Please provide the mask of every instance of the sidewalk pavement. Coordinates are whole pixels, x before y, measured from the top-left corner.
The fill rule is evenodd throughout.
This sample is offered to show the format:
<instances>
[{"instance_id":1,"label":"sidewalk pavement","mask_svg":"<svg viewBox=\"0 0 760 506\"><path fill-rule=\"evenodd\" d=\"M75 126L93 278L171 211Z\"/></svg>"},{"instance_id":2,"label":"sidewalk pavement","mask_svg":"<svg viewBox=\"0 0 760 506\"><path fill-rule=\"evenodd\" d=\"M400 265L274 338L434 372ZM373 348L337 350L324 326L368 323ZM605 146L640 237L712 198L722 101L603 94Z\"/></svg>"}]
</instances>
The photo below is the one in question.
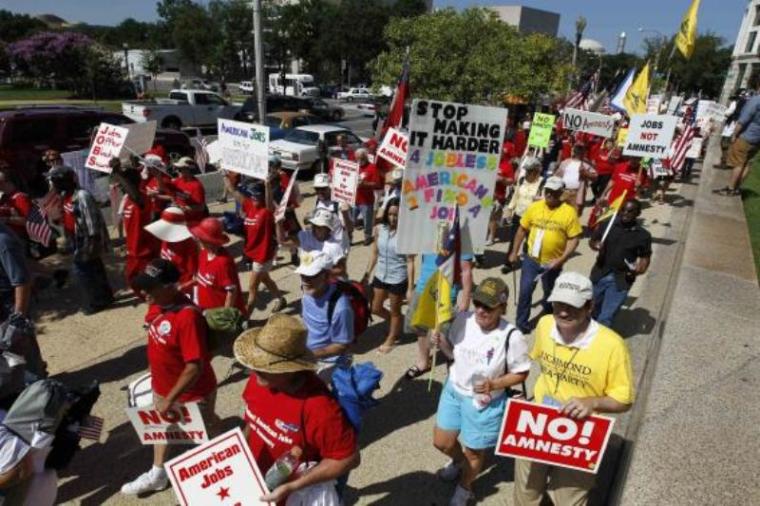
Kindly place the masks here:
<instances>
[{"instance_id":1,"label":"sidewalk pavement","mask_svg":"<svg viewBox=\"0 0 760 506\"><path fill-rule=\"evenodd\" d=\"M730 172L712 168L720 158L719 142L715 137L710 144L695 202L681 261L666 317L656 335L658 341L643 381L648 385L648 398L639 400L635 417L640 419L632 456L620 503L624 505L681 504L710 504L745 505L760 504L757 470L760 442L758 423L760 419L760 333L760 294L741 199L713 195L712 189L726 186Z\"/></svg>"},{"instance_id":2,"label":"sidewalk pavement","mask_svg":"<svg viewBox=\"0 0 760 506\"><path fill-rule=\"evenodd\" d=\"M150 467L151 449L140 445L125 415L126 395L121 389L146 370L143 322L145 306L134 304L125 291L113 309L88 317L76 313L77 297L76 287L70 285L62 291L43 296L38 305L41 315L40 342L53 374L65 382L82 383L94 379L101 380L103 393L93 412L105 418L105 429L108 433L105 443L87 445L75 458L71 466L61 476L58 500L64 504L176 504L175 498L170 490L139 500L119 495L120 486ZM362 465L350 474L345 504L402 505L443 505L448 503L454 485L440 483L433 473L447 461L432 445L432 433L438 399L445 376L445 366L435 368L432 392L427 391L427 375L414 381L403 380L404 371L414 362L416 341L406 336L390 354L380 355L373 350L383 342L385 326L376 320L366 335L358 341L355 362L373 362L386 374L377 395L382 404L367 414L361 435ZM681 228L674 221L690 203L678 194L689 186L676 184L669 195L672 205L647 207L643 214L645 224L655 238L653 262L649 273L635 284L616 324L630 347L637 376L641 373L658 312L661 307L678 240L673 238ZM240 398L246 379L242 372L225 379L232 363L230 350L226 351L212 362L220 381L217 408L225 430L239 425L242 403ZM483 474L474 484L479 505L511 505L513 472L511 459L492 458ZM273 271L273 277L286 294L289 312L299 313L300 284L291 266L282 266ZM499 271L506 254L506 243L500 242L486 251L486 268L474 271L476 283L488 276L502 276ZM588 275L595 257L584 238L577 254L565 267ZM352 279L359 279L367 266L369 248L355 245L351 252L348 268ZM110 259L108 266L114 286L123 287L122 260ZM314 206L310 184L302 183L302 192L307 199L298 211L301 217ZM262 324L269 312L264 303L253 315ZM616 432L623 436L629 417L621 416L616 424ZM515 306L510 298L507 319L514 322ZM213 204L210 209L216 214L233 207ZM238 241L230 248L237 257L242 251ZM512 291L512 274L504 277ZM535 294L536 302L542 293L539 287ZM355 239L361 239L361 232L357 230ZM244 290L248 277L246 273L243 280Z\"/></svg>"}]
</instances>

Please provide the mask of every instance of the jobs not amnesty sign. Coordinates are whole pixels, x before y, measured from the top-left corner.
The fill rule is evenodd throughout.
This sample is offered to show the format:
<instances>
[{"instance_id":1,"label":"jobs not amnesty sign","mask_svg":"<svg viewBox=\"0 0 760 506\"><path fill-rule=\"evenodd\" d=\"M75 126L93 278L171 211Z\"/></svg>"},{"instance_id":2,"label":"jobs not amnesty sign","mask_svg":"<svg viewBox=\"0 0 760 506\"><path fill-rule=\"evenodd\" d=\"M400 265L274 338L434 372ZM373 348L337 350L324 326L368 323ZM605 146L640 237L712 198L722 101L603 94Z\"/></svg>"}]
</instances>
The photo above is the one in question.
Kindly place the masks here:
<instances>
[{"instance_id":1,"label":"jobs not amnesty sign","mask_svg":"<svg viewBox=\"0 0 760 506\"><path fill-rule=\"evenodd\" d=\"M431 253L436 251L436 231L440 222L453 222L458 205L461 225L462 251L469 252L484 246L487 225L493 202L493 195L508 109L426 100L415 99L411 111L408 150L402 190L402 203L399 221L398 252L406 254Z\"/></svg>"},{"instance_id":2,"label":"jobs not amnesty sign","mask_svg":"<svg viewBox=\"0 0 760 506\"><path fill-rule=\"evenodd\" d=\"M668 157L676 126L677 120L676 116L666 115L635 114L631 119L627 136L624 147L623 155L659 159Z\"/></svg>"}]
</instances>

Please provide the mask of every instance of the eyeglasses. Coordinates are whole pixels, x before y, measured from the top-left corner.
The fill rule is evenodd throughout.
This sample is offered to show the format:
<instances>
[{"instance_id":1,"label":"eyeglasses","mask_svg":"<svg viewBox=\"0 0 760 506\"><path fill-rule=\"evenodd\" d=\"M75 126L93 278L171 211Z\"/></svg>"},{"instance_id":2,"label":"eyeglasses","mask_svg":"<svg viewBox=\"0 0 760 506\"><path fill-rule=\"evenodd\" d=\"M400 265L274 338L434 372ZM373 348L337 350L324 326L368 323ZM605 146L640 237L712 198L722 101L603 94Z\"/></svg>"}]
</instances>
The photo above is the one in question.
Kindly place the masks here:
<instances>
[{"instance_id":1,"label":"eyeglasses","mask_svg":"<svg viewBox=\"0 0 760 506\"><path fill-rule=\"evenodd\" d=\"M473 302L473 305L477 311L477 308L486 312L491 312L497 309L498 307L499 306L494 307L490 307L480 302Z\"/></svg>"}]
</instances>

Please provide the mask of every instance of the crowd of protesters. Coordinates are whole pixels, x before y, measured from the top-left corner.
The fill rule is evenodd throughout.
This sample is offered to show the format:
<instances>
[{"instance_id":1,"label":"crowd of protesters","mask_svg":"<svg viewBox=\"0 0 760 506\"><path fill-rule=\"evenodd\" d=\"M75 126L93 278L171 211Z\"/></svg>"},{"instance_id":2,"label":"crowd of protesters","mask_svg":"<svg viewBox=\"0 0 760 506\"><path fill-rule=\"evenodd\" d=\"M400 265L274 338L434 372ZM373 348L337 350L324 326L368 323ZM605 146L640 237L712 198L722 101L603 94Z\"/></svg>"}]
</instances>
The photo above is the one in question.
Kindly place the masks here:
<instances>
[{"instance_id":1,"label":"crowd of protesters","mask_svg":"<svg viewBox=\"0 0 760 506\"><path fill-rule=\"evenodd\" d=\"M476 284L475 272L484 262L482 251L461 254L461 281L450 294L457 313L450 323L432 330L414 319L426 283L438 267L436 254L404 255L397 247L403 169L391 170L375 156L376 142L363 147L348 146L344 137L330 156L358 161L360 178L354 207L332 200L329 169L315 174L312 184L316 199L313 209L304 209L298 186L276 156L269 159L269 177L260 181L224 172L225 195L234 198L239 229L211 214L194 159L169 160L160 145L127 161L111 160L111 183L124 195L117 212L124 232L124 285L146 304L147 352L154 406L164 414L178 403L199 402L208 431L215 436L217 376L212 368L211 315L230 315L239 325L233 348L236 361L253 372L242 393L244 432L262 473L297 445L303 468L263 499L283 504L288 497L337 480L333 492L340 496L347 474L360 463L356 430L331 392L335 375L353 365L352 345L364 330L370 312L388 329L377 351L387 355L405 333L417 337L417 354L404 376L411 381L430 371L438 350L449 364L449 374L440 396L432 444L450 459L437 474L443 481L458 481L450 505L459 506L474 501L473 487L489 450L495 446L507 398L518 391L577 419L596 413L619 413L631 408L634 398L630 358L625 343L615 329L615 319L637 277L646 273L652 256L651 237L638 219L652 180L643 160L623 156L615 141L555 128L549 149L528 148L529 119L512 119L503 143L486 244L489 248L503 239L509 245L500 277L489 277ZM64 252L72 255L71 269L81 291L84 315L106 310L116 299L102 258L110 252L110 235L100 207L55 151L44 153L50 190L41 204ZM3 319L27 317L31 284L27 257L34 248L25 225L32 201L0 171L0 310ZM540 504L547 492L556 505L586 503L594 475L520 460L515 467L515 504ZM751 100L738 118L737 137L727 159L740 174L756 145L755 129L760 127L759 103ZM301 285L300 318L281 313L289 305L272 274L282 250L288 251ZM155 445L152 467L121 488L122 494L138 495L168 487L164 466L171 446ZM562 270L585 239L598 255L588 275ZM349 280L348 266L353 246L369 246L369 261L360 280ZM509 291L505 280L519 269L516 322L505 320ZM265 314L258 291L262 283L273 301L264 327L245 329L253 316ZM234 232L242 237L243 259L239 263L228 248ZM532 395L523 388L534 361L541 369ZM538 314L533 315L533 293L539 281L544 289ZM571 363L593 372L586 378L572 378ZM621 198L622 202L613 218L602 216ZM592 206L586 227L580 222L585 206ZM668 197L665 187L652 198L664 202ZM246 288L240 283L243 270L251 271Z\"/></svg>"}]
</instances>

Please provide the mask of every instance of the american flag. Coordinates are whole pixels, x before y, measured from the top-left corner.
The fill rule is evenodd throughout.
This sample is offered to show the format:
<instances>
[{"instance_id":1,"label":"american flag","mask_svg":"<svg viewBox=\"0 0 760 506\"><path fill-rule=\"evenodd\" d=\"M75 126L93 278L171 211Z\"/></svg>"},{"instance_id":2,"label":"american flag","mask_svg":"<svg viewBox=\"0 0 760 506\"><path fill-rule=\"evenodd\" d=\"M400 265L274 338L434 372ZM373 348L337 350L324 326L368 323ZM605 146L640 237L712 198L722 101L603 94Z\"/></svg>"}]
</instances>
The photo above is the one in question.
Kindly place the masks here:
<instances>
[{"instance_id":1,"label":"american flag","mask_svg":"<svg viewBox=\"0 0 760 506\"><path fill-rule=\"evenodd\" d=\"M193 143L195 148L195 161L201 173L205 173L206 164L210 163L209 162L209 156L207 150L206 150L208 143L207 139L202 136L198 139L192 139L196 142Z\"/></svg>"},{"instance_id":2,"label":"american flag","mask_svg":"<svg viewBox=\"0 0 760 506\"><path fill-rule=\"evenodd\" d=\"M104 419L100 417L90 415L83 421L78 430L78 434L81 438L88 439L95 441L99 441L101 436L104 423Z\"/></svg>"},{"instance_id":3,"label":"american flag","mask_svg":"<svg viewBox=\"0 0 760 506\"><path fill-rule=\"evenodd\" d=\"M588 110L594 101L592 93L599 78L598 70L587 79L581 87L570 94L563 107L584 110Z\"/></svg>"},{"instance_id":4,"label":"american flag","mask_svg":"<svg viewBox=\"0 0 760 506\"><path fill-rule=\"evenodd\" d=\"M670 169L673 174L681 172L683 165L696 133L694 107L688 107L685 112L682 121L682 132L675 140L671 146Z\"/></svg>"},{"instance_id":5,"label":"american flag","mask_svg":"<svg viewBox=\"0 0 760 506\"><path fill-rule=\"evenodd\" d=\"M39 208L36 204L32 204L26 220L26 231L32 241L39 243L48 248L52 239L53 230L48 223L47 216L43 210Z\"/></svg>"}]
</instances>

